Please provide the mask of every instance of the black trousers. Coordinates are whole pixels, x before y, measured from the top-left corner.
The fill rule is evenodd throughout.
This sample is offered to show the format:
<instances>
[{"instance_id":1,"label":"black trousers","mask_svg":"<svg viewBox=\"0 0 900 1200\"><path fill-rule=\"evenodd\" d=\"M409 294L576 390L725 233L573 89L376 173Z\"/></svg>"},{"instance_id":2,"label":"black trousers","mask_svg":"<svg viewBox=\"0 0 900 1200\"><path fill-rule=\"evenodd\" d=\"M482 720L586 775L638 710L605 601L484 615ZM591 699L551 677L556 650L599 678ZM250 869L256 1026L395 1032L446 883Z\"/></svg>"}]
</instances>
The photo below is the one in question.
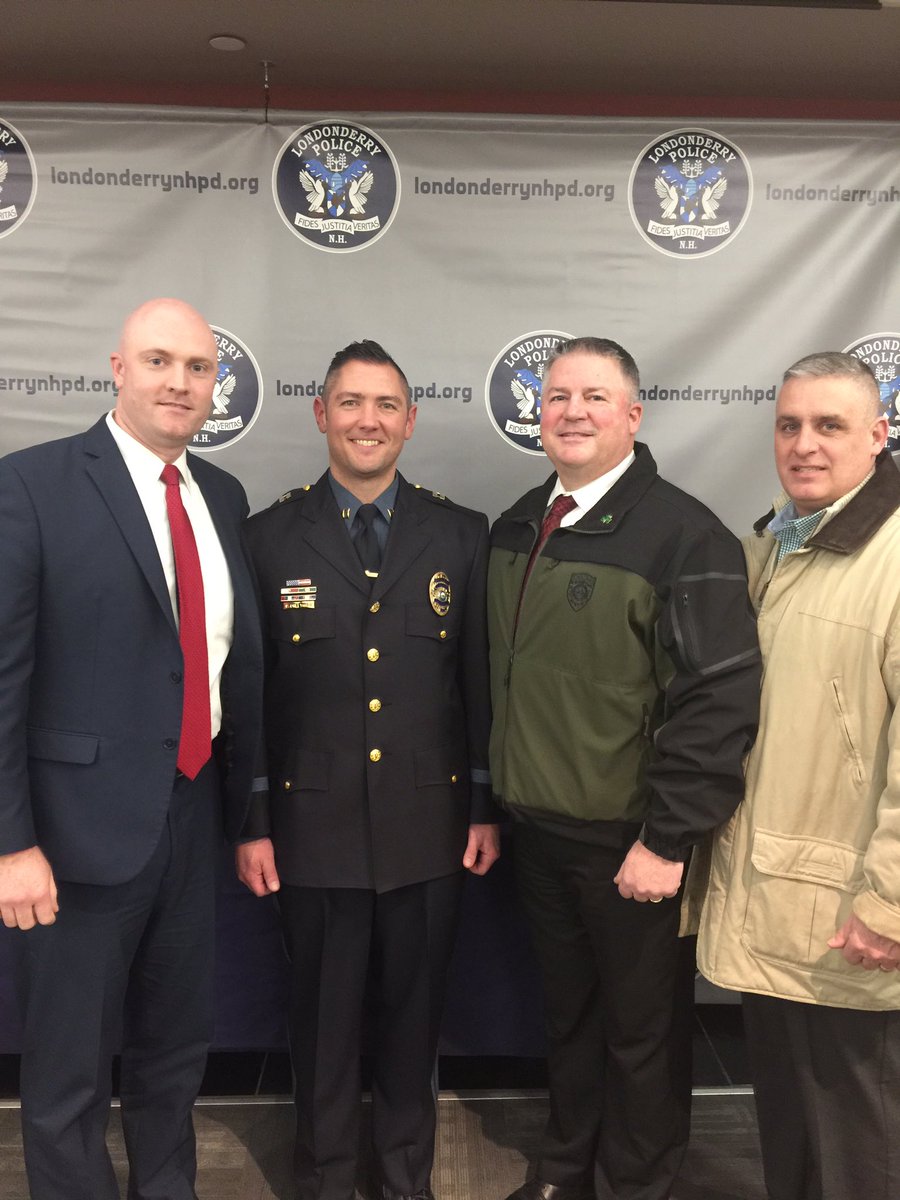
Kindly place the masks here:
<instances>
[{"instance_id":1,"label":"black trousers","mask_svg":"<svg viewBox=\"0 0 900 1200\"><path fill-rule=\"evenodd\" d=\"M57 923L20 934L20 962L24 1009L21 1088L24 1151L32 1200L118 1200L119 1192L105 1140L110 1105L112 1057L121 1048L121 1113L129 1164L128 1200L193 1200L196 1158L191 1111L203 1074L213 1025L212 995L216 875L221 856L221 825L217 770L211 762L194 781L177 780L162 837L145 868L130 882L109 887L60 882Z\"/></svg>"},{"instance_id":2,"label":"black trousers","mask_svg":"<svg viewBox=\"0 0 900 1200\"><path fill-rule=\"evenodd\" d=\"M678 940L678 900L651 904L622 899L612 881L627 850L586 844L520 824L514 832L514 855L519 893L527 915L543 981L550 1092L550 1115L535 1175L543 1181L589 1189L592 1183L600 1200L666 1200L686 1149L690 1123L693 943Z\"/></svg>"},{"instance_id":3,"label":"black trousers","mask_svg":"<svg viewBox=\"0 0 900 1200\"><path fill-rule=\"evenodd\" d=\"M379 1181L397 1193L410 1195L429 1185L433 1158L436 1117L433 1072L448 970L456 928L462 877L459 873L380 894L364 889L282 887L279 898L291 967L290 1034L297 1113L297 1131L294 1161L298 1200L352 1200L357 1172L361 1083L359 1061L368 980L370 985L373 1070L373 1150Z\"/></svg>"},{"instance_id":4,"label":"black trousers","mask_svg":"<svg viewBox=\"0 0 900 1200\"><path fill-rule=\"evenodd\" d=\"M754 1083L766 1186L770 1200L896 1200L900 1195L900 1013L834 1008L745 993L743 997L744 1020Z\"/></svg>"}]
</instances>

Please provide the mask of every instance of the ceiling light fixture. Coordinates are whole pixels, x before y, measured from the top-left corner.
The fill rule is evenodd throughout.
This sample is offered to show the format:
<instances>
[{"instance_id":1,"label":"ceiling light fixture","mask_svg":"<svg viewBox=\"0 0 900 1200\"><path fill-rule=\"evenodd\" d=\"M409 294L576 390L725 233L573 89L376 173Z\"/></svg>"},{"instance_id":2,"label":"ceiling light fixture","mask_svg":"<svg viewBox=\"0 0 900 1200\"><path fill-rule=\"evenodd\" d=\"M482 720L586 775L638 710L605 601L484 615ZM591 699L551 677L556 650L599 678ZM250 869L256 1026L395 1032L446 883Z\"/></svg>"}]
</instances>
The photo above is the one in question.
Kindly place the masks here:
<instances>
[{"instance_id":1,"label":"ceiling light fixture","mask_svg":"<svg viewBox=\"0 0 900 1200\"><path fill-rule=\"evenodd\" d=\"M209 38L209 45L216 50L227 52L243 51L246 47L246 43L244 39L234 35L219 35Z\"/></svg>"}]
</instances>

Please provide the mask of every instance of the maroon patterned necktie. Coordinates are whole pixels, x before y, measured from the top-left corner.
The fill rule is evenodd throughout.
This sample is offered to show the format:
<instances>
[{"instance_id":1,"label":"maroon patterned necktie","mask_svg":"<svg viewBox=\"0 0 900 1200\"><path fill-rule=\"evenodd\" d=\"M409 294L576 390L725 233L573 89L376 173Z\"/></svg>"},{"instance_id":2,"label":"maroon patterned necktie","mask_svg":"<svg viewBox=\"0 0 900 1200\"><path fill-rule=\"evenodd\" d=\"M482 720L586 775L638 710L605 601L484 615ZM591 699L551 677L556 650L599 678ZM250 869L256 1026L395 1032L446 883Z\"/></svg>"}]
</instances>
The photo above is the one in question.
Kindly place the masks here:
<instances>
[{"instance_id":1,"label":"maroon patterned necktie","mask_svg":"<svg viewBox=\"0 0 900 1200\"><path fill-rule=\"evenodd\" d=\"M577 506L577 502L569 494L563 494L556 497L543 520L539 536L530 554L523 581L523 589L529 577L536 559L547 539L552 532L559 527L563 518Z\"/></svg>"},{"instance_id":2,"label":"maroon patterned necktie","mask_svg":"<svg viewBox=\"0 0 900 1200\"><path fill-rule=\"evenodd\" d=\"M194 779L211 756L211 722L207 638L202 573L194 534L180 494L181 474L173 464L166 464L160 476L166 487L166 503L175 560L179 614L179 634L183 655L183 708L177 767L188 779Z\"/></svg>"},{"instance_id":3,"label":"maroon patterned necktie","mask_svg":"<svg viewBox=\"0 0 900 1200\"><path fill-rule=\"evenodd\" d=\"M577 503L571 495L563 494L556 497L543 520L538 538L530 554L524 575L516 614L515 623L517 627L524 591L535 561L550 534L559 527L564 516L577 507Z\"/></svg>"}]
</instances>

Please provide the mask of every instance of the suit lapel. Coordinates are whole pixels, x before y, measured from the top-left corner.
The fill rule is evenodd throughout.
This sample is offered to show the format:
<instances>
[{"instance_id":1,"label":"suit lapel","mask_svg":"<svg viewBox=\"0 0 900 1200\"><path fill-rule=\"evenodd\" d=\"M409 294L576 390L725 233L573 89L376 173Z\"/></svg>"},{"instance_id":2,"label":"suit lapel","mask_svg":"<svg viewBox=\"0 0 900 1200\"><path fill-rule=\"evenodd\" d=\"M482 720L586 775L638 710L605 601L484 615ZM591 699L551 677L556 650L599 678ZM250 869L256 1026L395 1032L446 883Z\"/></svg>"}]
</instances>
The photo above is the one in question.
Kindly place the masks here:
<instances>
[{"instance_id":1,"label":"suit lapel","mask_svg":"<svg viewBox=\"0 0 900 1200\"><path fill-rule=\"evenodd\" d=\"M176 626L170 597L158 551L142 504L123 459L103 418L85 434L86 470L107 506L125 541L174 631Z\"/></svg>"}]
</instances>

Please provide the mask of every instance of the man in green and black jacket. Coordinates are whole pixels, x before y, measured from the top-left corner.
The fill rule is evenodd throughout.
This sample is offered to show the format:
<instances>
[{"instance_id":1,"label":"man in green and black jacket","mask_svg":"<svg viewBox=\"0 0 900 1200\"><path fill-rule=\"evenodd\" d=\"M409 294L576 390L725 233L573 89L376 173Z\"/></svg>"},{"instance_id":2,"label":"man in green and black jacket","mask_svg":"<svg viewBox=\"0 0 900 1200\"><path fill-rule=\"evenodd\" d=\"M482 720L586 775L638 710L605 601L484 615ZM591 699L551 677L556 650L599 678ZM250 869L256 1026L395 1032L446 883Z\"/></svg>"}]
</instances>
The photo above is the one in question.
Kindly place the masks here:
<instances>
[{"instance_id":1,"label":"man in green and black jacket","mask_svg":"<svg viewBox=\"0 0 900 1200\"><path fill-rule=\"evenodd\" d=\"M495 792L514 820L516 874L544 981L551 1111L536 1177L512 1194L515 1200L666 1200L681 1162L689 1133L692 970L678 943L678 896L690 848L734 811L743 793L742 761L755 736L760 678L759 653L740 545L708 508L660 478L648 448L634 441L642 416L637 366L615 342L584 337L559 344L546 366L541 417L542 444L557 472L500 516L492 531L488 589L494 719L490 763Z\"/></svg>"}]
</instances>

